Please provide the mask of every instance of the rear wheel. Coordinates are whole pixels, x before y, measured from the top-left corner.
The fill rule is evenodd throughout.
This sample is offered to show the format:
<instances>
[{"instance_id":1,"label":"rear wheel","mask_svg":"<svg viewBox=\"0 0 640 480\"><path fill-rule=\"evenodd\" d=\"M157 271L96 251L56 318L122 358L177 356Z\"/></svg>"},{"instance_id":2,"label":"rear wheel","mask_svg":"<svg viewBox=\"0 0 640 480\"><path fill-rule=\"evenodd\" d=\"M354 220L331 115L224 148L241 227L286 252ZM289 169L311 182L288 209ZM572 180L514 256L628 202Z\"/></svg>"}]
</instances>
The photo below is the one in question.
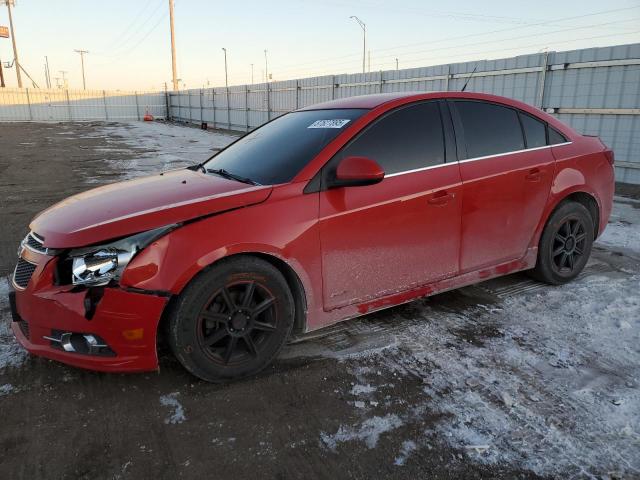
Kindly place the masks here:
<instances>
[{"instance_id":1,"label":"rear wheel","mask_svg":"<svg viewBox=\"0 0 640 480\"><path fill-rule=\"evenodd\" d=\"M255 374L269 364L282 348L292 328L294 316L294 301L285 279L277 269L262 259L247 256L226 260L196 278L180 296L169 318L169 342L176 357L186 369L203 380L214 382L220 382Z\"/></svg>"},{"instance_id":2,"label":"rear wheel","mask_svg":"<svg viewBox=\"0 0 640 480\"><path fill-rule=\"evenodd\" d=\"M551 215L543 232L539 245L537 264L531 273L537 279L552 284L563 284L575 278L583 269L589 258L594 238L594 227L593 220L588 210L581 204L574 202L567 202L562 205Z\"/></svg>"}]
</instances>

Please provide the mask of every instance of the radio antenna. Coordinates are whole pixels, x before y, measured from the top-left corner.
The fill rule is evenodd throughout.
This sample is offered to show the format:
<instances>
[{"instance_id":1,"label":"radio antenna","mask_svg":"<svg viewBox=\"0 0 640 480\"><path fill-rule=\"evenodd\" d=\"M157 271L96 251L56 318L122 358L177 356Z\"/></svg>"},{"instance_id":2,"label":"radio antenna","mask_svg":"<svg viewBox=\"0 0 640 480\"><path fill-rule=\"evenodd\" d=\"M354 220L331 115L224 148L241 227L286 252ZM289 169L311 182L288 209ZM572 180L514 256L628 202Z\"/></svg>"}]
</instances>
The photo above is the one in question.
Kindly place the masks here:
<instances>
[{"instance_id":1,"label":"radio antenna","mask_svg":"<svg viewBox=\"0 0 640 480\"><path fill-rule=\"evenodd\" d=\"M476 63L473 70L467 79L464 85L461 90L461 92L463 92L465 91L470 79L471 79L474 74L475 73L477 68L477 64Z\"/></svg>"}]
</instances>

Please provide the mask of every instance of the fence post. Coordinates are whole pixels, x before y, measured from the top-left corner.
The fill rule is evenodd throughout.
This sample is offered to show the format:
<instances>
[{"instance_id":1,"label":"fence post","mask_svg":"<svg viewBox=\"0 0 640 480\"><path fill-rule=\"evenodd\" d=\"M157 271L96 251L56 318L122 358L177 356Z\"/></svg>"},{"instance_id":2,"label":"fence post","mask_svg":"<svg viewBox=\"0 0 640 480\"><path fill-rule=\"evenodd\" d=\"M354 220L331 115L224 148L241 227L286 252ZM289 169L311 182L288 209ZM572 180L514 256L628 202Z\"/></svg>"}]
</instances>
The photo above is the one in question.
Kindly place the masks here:
<instances>
[{"instance_id":1,"label":"fence post","mask_svg":"<svg viewBox=\"0 0 640 480\"><path fill-rule=\"evenodd\" d=\"M165 118L168 122L169 121L171 120L170 99L166 83L165 84L165 107L166 113Z\"/></svg>"},{"instance_id":2,"label":"fence post","mask_svg":"<svg viewBox=\"0 0 640 480\"><path fill-rule=\"evenodd\" d=\"M204 122L203 121L203 90L202 87L199 91L199 96L200 116L200 120L201 126Z\"/></svg>"},{"instance_id":3,"label":"fence post","mask_svg":"<svg viewBox=\"0 0 640 480\"><path fill-rule=\"evenodd\" d=\"M136 109L137 120L140 121L140 112L139 107L138 94L136 90L134 93L135 97L135 101Z\"/></svg>"},{"instance_id":4,"label":"fence post","mask_svg":"<svg viewBox=\"0 0 640 480\"><path fill-rule=\"evenodd\" d=\"M249 132L249 102L248 104L249 98L249 89L248 85L245 85L245 114L246 128L246 132Z\"/></svg>"},{"instance_id":5,"label":"fence post","mask_svg":"<svg viewBox=\"0 0 640 480\"><path fill-rule=\"evenodd\" d=\"M70 103L69 92L69 91L67 88L65 91L66 96L67 108L68 108L69 120L72 121L73 119L72 111Z\"/></svg>"},{"instance_id":6,"label":"fence post","mask_svg":"<svg viewBox=\"0 0 640 480\"><path fill-rule=\"evenodd\" d=\"M217 128L216 123L216 114L215 95L215 87L211 89L212 93L212 99L213 119L213 126L215 130Z\"/></svg>"},{"instance_id":7,"label":"fence post","mask_svg":"<svg viewBox=\"0 0 640 480\"><path fill-rule=\"evenodd\" d=\"M331 92L331 98L334 99L335 99L335 84L336 86L335 79L335 75L332 75L331 79L332 83Z\"/></svg>"},{"instance_id":8,"label":"fence post","mask_svg":"<svg viewBox=\"0 0 640 480\"><path fill-rule=\"evenodd\" d=\"M539 82L539 88L537 97L536 104L540 109L544 109L544 94L546 78L546 74L548 69L548 62L549 52L545 52L542 69Z\"/></svg>"},{"instance_id":9,"label":"fence post","mask_svg":"<svg viewBox=\"0 0 640 480\"><path fill-rule=\"evenodd\" d=\"M296 79L295 92L295 109L297 110L299 107L299 96L300 88L299 81L300 80Z\"/></svg>"},{"instance_id":10,"label":"fence post","mask_svg":"<svg viewBox=\"0 0 640 480\"><path fill-rule=\"evenodd\" d=\"M193 119L192 104L191 99L192 93L191 95L191 90L188 90L188 100L189 118L189 123L193 123Z\"/></svg>"},{"instance_id":11,"label":"fence post","mask_svg":"<svg viewBox=\"0 0 640 480\"><path fill-rule=\"evenodd\" d=\"M27 99L29 116L29 120L32 121L33 119L33 115L32 110L29 93L29 89L27 87L26 90L26 95Z\"/></svg>"},{"instance_id":12,"label":"fence post","mask_svg":"<svg viewBox=\"0 0 640 480\"><path fill-rule=\"evenodd\" d=\"M447 71L445 85L445 91L449 91L449 83L451 76L451 64L447 65Z\"/></svg>"},{"instance_id":13,"label":"fence post","mask_svg":"<svg viewBox=\"0 0 640 480\"><path fill-rule=\"evenodd\" d=\"M383 82L384 84L383 77L383 73L381 69L380 72L380 80L379 89L379 93L382 93L383 91Z\"/></svg>"},{"instance_id":14,"label":"fence post","mask_svg":"<svg viewBox=\"0 0 640 480\"><path fill-rule=\"evenodd\" d=\"M271 121L271 117L270 92L271 92L270 85L267 78L266 86L267 104L267 121Z\"/></svg>"},{"instance_id":15,"label":"fence post","mask_svg":"<svg viewBox=\"0 0 640 480\"><path fill-rule=\"evenodd\" d=\"M106 92L107 91L103 90L103 100L105 112L105 117L107 121L109 120L108 109L106 99Z\"/></svg>"},{"instance_id":16,"label":"fence post","mask_svg":"<svg viewBox=\"0 0 640 480\"><path fill-rule=\"evenodd\" d=\"M227 85L226 89L226 93L227 113L227 126L230 131L231 129L230 114L231 108L230 103L229 88Z\"/></svg>"}]
</instances>

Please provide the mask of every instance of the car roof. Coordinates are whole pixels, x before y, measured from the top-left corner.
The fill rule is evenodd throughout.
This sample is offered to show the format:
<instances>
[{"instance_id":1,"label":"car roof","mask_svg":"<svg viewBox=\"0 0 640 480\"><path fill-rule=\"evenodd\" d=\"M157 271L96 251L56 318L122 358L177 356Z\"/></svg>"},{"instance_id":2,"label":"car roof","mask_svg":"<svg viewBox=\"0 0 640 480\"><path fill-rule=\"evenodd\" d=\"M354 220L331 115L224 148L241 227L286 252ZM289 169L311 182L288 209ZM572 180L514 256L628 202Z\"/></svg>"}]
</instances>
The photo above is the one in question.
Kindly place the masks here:
<instances>
[{"instance_id":1,"label":"car roof","mask_svg":"<svg viewBox=\"0 0 640 480\"><path fill-rule=\"evenodd\" d=\"M300 111L310 110L333 109L372 109L392 101L401 99L406 101L417 100L424 100L432 98L456 98L479 99L489 101L493 101L518 107L523 106L522 102L507 98L494 95L472 92L441 91L433 92L423 92L416 91L412 92L400 92L373 94L350 97L337 99L312 105L299 109Z\"/></svg>"}]
</instances>

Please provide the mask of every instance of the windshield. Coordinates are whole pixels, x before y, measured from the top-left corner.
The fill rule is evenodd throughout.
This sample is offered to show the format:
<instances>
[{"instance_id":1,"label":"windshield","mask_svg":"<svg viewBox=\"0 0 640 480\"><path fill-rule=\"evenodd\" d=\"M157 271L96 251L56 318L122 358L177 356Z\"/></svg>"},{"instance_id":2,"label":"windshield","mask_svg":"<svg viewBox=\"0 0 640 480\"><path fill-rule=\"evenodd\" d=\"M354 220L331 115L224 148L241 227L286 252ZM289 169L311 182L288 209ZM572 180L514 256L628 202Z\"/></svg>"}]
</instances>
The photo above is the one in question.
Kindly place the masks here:
<instances>
[{"instance_id":1,"label":"windshield","mask_svg":"<svg viewBox=\"0 0 640 480\"><path fill-rule=\"evenodd\" d=\"M334 109L330 110L314 110L293 112L282 116L245 136L206 162L203 167L211 173L215 170L263 185L275 184L288 182L332 140L353 122L367 111L363 109Z\"/></svg>"}]
</instances>

